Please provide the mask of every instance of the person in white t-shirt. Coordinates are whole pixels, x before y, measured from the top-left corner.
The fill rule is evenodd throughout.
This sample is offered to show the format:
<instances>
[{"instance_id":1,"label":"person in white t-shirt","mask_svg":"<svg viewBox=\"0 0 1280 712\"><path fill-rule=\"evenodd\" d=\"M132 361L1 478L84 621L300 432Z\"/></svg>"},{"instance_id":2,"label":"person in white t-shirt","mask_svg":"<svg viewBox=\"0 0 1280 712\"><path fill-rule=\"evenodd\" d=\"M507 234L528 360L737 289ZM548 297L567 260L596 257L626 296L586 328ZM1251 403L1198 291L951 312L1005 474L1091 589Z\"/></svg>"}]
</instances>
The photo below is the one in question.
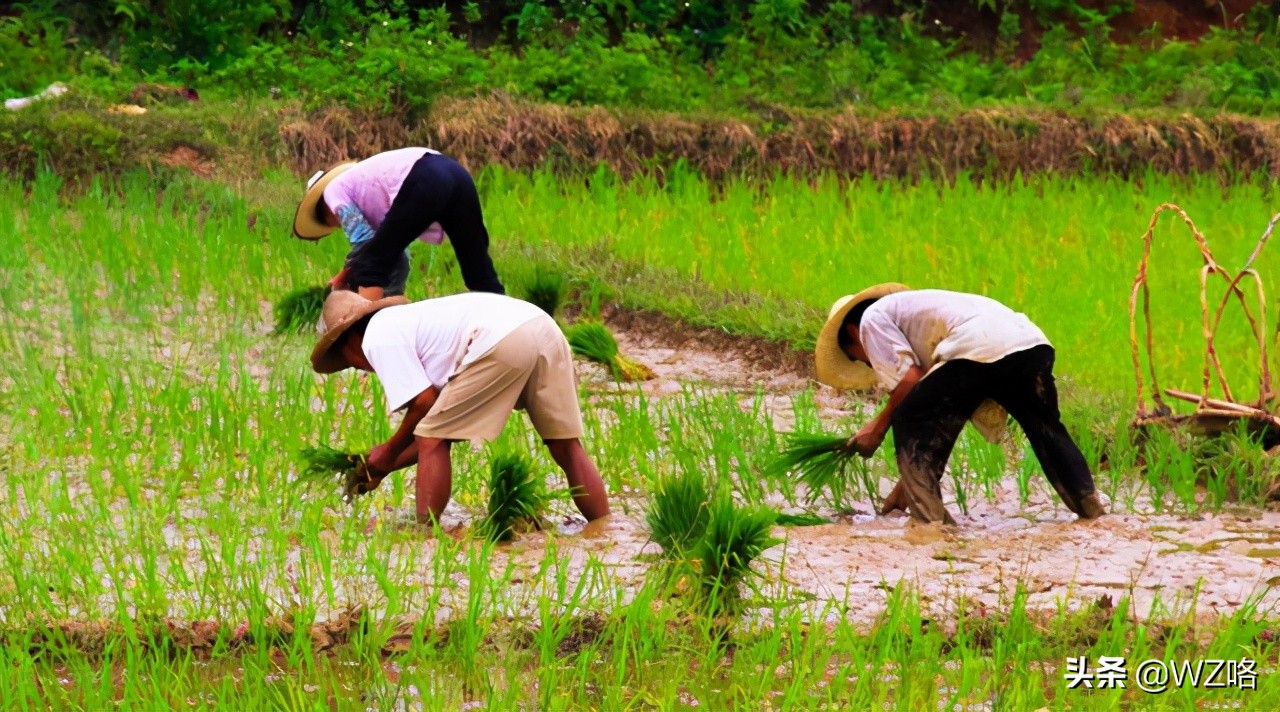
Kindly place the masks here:
<instances>
[{"instance_id":1,"label":"person in white t-shirt","mask_svg":"<svg viewBox=\"0 0 1280 712\"><path fill-rule=\"evenodd\" d=\"M321 336L310 357L314 371L328 374L351 367L376 373L386 395L388 413L405 410L400 426L387 442L372 449L367 457L368 480L355 493L370 491L389 473L416 464L416 508L420 521L437 520L449 501L452 481L450 445L459 440L493 440L500 434L513 410L524 409L568 481L574 502L589 522L610 513L606 490L597 468L581 444L583 429L570 348L557 323L537 306L503 295L475 292L413 302L395 296L371 301L350 290L330 292L323 307Z\"/></svg>"},{"instance_id":2,"label":"person in white t-shirt","mask_svg":"<svg viewBox=\"0 0 1280 712\"><path fill-rule=\"evenodd\" d=\"M489 239L473 177L459 162L432 149L413 147L382 152L359 162L347 161L312 176L294 217L294 234L301 239L318 240L341 226L352 247L343 268L329 283L333 289L351 289L370 299L403 294L410 269L407 249L415 239L439 245L447 236L455 254L466 286L471 291L505 293L488 252Z\"/></svg>"},{"instance_id":3,"label":"person in white t-shirt","mask_svg":"<svg viewBox=\"0 0 1280 712\"><path fill-rule=\"evenodd\" d=\"M1024 315L984 296L939 290L911 290L900 284L881 284L835 302L815 345L815 372L819 381L838 388L869 388L877 382L891 391L886 408L848 440L850 449L866 457L873 455L892 426L901 482L886 501L886 510L904 505L915 520L955 522L942 503L940 482L956 439L968 419L990 440L997 441L1011 415L1023 428L1045 474L1068 508L1083 519L1104 515L1087 462L1061 422L1053 370L1055 352L1044 333Z\"/></svg>"}]
</instances>

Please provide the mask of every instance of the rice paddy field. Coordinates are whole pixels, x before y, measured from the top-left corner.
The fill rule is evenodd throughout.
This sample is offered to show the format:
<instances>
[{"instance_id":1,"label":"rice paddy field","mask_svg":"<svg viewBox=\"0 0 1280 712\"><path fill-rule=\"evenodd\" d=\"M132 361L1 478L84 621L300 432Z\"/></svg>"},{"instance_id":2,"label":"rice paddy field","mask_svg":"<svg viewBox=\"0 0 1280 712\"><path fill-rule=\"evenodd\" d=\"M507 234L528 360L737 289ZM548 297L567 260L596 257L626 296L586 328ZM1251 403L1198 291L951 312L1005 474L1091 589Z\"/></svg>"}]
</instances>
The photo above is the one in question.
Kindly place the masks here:
<instances>
[{"instance_id":1,"label":"rice paddy field","mask_svg":"<svg viewBox=\"0 0 1280 712\"><path fill-rule=\"evenodd\" d=\"M564 276L564 321L605 319L628 355L652 368L656 379L619 383L607 367L578 363L589 448L613 497L613 516L586 526L563 491L564 481L522 415L514 417L498 442L454 449L454 500L436 529L415 522L411 477L398 473L375 492L347 504L333 486L303 479L300 450L317 445L363 451L390 435L377 379L350 372L322 378L309 370L311 332L275 334L272 303L286 292L327 281L346 254L341 235L308 245L289 235L300 180L282 172L237 185L142 173L72 191L51 174L0 184L0 298L6 323L0 336L0 707L31 709L947 709L1275 709L1280 703L1280 523L1277 464L1244 432L1206 440L1178 431L1135 436L1129 297L1153 210L1170 200L1187 211L1228 273L1242 268L1279 205L1270 183L1032 179L1012 186L905 184L776 178L714 186L685 171L625 183L604 172L578 179L489 169L478 177L497 268L512 295L546 272ZM847 435L872 416L876 394L837 393L813 382L783 346L809 347L832 300L882 280L986 294L1026 312L1055 343L1064 419L1094 468L1113 515L1077 523L1048 487L1020 433L995 446L965 431L943 488L958 529L918 526L874 511L896 478L889 443L838 487L812 490L772 466L796 433ZM1157 222L1149 274L1160 384L1198 393L1204 365L1198 274L1203 262L1188 226L1169 214ZM496 544L483 534L491 465L521 453L550 499L538 526ZM1259 349L1239 311L1228 311L1215 345L1237 400L1257 399ZM421 299L463 289L451 250L416 244L408 296ZM1275 346L1280 246L1271 245L1252 264L1266 285L1266 342ZM1081 683L1079 660L1125 659L1126 684ZM1201 678L1150 679L1151 659L1173 668L1212 660ZM1211 305L1225 294L1221 279L1209 282Z\"/></svg>"}]
</instances>

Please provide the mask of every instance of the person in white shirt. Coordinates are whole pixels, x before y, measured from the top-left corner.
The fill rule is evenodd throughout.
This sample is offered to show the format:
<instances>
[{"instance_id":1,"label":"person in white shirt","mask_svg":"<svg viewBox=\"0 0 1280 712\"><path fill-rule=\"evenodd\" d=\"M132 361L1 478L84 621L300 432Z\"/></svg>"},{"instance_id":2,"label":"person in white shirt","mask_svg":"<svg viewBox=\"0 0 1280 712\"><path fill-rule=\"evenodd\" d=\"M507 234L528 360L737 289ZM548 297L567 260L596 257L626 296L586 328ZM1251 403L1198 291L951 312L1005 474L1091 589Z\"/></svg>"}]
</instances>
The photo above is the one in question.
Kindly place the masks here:
<instances>
[{"instance_id":1,"label":"person in white shirt","mask_svg":"<svg viewBox=\"0 0 1280 712\"><path fill-rule=\"evenodd\" d=\"M565 472L575 504L589 522L610 513L604 482L580 440L583 430L570 348L558 325L538 307L518 299L490 293L472 292L411 303L402 297L386 297L373 302L350 290L330 292L323 306L321 335L310 357L314 371L328 374L351 367L376 373L386 395L388 412L406 411L397 430L386 443L374 447L367 456L368 481L356 493L369 491L392 471L417 465L416 508L420 521L437 520L450 499L452 479L450 445L458 440L492 440L501 433L513 409L524 409L558 465Z\"/></svg>"},{"instance_id":2,"label":"person in white shirt","mask_svg":"<svg viewBox=\"0 0 1280 712\"><path fill-rule=\"evenodd\" d=\"M1022 427L1045 474L1068 508L1082 518L1095 518L1105 513L1084 457L1061 422L1053 370L1055 351L1042 331L1024 315L984 296L939 290L911 290L901 284L882 284L836 301L815 345L815 374L820 382L839 388L869 388L877 382L891 391L886 408L848 440L850 449L866 457L873 455L892 426L901 482L886 502L887 508L904 505L915 520L955 523L942 503L940 483L954 444L967 419L989 439L997 442L1010 414Z\"/></svg>"}]
</instances>

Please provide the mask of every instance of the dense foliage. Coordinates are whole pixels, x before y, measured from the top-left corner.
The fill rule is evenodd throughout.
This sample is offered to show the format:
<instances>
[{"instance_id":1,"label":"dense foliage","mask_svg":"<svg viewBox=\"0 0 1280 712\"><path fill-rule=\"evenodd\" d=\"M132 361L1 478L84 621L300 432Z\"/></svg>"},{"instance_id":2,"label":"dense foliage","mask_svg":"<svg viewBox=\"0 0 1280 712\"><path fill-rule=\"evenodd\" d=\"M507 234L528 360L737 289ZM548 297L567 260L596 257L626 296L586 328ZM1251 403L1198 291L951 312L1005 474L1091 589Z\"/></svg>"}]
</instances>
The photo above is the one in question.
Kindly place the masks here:
<instances>
[{"instance_id":1,"label":"dense foliage","mask_svg":"<svg viewBox=\"0 0 1280 712\"><path fill-rule=\"evenodd\" d=\"M1162 41L1158 26L1129 44L1112 41L1113 22L1134 3L1039 0L808 2L801 0L734 0L718 3L671 0L591 0L544 3L510 1L433 3L405 0L214 0L79 2L32 0L0 17L0 94L9 97L37 92L50 82L74 77L86 89L121 95L140 80L180 82L237 95L299 96L314 104L336 103L391 112L421 112L435 97L496 89L541 100L678 110L759 110L762 106L904 108L941 112L995 102L1060 106L1163 107L1260 113L1280 107L1280 40L1271 3L1261 3L1194 42ZM953 26L979 20L992 31L983 43Z\"/></svg>"}]
</instances>

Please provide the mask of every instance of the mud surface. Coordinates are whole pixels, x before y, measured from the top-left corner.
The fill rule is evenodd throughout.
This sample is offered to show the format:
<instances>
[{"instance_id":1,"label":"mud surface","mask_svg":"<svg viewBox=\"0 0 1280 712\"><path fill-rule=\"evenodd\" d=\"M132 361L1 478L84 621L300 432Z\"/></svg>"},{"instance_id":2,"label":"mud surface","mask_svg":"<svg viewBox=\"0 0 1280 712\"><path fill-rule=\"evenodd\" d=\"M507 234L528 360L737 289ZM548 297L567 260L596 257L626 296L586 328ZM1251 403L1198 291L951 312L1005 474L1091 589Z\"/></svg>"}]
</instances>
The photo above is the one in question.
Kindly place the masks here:
<instances>
[{"instance_id":1,"label":"mud surface","mask_svg":"<svg viewBox=\"0 0 1280 712\"><path fill-rule=\"evenodd\" d=\"M1232 612L1251 600L1274 614L1280 601L1280 513L1241 508L1188 516L1154 512L1150 503L1138 498L1118 503L1118 512L1096 521L1079 521L1060 503L1041 475L1035 477L1028 506L1021 506L1012 476L1004 481L992 501L971 495L967 514L958 509L953 492L944 485L944 497L958 527L913 524L904 514L876 517L871 508L828 525L781 530L788 542L766 554L770 560L787 562L778 580L817 596L817 601L848 601L849 615L869 621L882 611L887 589L903 581L915 587L927 605L944 608L963 602L994 606L1010 599L1019 581L1030 592L1029 605L1051 607L1063 599L1071 603L1131 595L1135 614L1145 617L1157 599L1167 607L1206 616ZM661 317L633 316L611 320L623 352L650 365L659 376L641 387L652 395L672 394L690 382L742 393L745 400L762 388L779 427L786 427L792 395L813 386L824 421L868 405L813 383L803 354L706 330L661 328ZM591 551L627 575L639 554L656 552L638 515L622 514L601 526L603 537L584 536L571 545ZM881 491L886 494L892 483L882 480Z\"/></svg>"},{"instance_id":2,"label":"mud surface","mask_svg":"<svg viewBox=\"0 0 1280 712\"><path fill-rule=\"evenodd\" d=\"M1209 514L1157 513L1151 503L1127 491L1115 491L1118 513L1093 522L1076 521L1038 473L1032 477L1029 502L1022 507L1012 474L988 497L971 491L967 511L958 505L950 476L944 480L944 500L959 526L916 525L903 515L875 516L870 502L859 503L851 513L816 510L833 521L827 525L776 529L785 542L764 554L765 594L776 600L799 601L814 619L842 616L869 628L884 609L890 590L901 583L915 590L930 614L946 620L961 606L1007 607L1019 585L1029 592L1027 606L1041 610L1089 605L1103 598L1132 597L1132 613L1141 619L1161 610L1210 618L1253 604L1274 619L1280 604L1280 513L1240 507ZM406 621L389 646L406 643L418 620L432 629L465 612L472 583L465 573L466 556L485 556L494 576L514 566L509 588L493 604L515 617L537 609L540 600L556 596L544 574L547 566L564 567L572 580L587 570L604 577L598 590L612 603L638 589L652 568L659 549L650 539L643 517L644 493L614 492L614 515L589 525L564 513L545 530L528 533L486 555L469 531L472 513L452 503L443 518L464 565L441 579L433 567L441 543L414 522L411 510L376 504L354 512L335 501L318 541L335 548L345 526L395 543L378 547L391 573L425 596L402 602L396 615ZM619 387L599 367L579 362L578 373L589 392L638 389L651 399L675 398L691 385L702 392L735 394L745 411L760 399L780 430L790 430L794 396L812 388L820 419L833 430L856 414L869 412L870 404L817 385L809 378L808 357L777 345L679 325L653 315L623 314L610 318L623 352L653 368L656 379ZM270 555L270 569L284 576L266 584L271 598L285 608L313 606L319 623L309 631L318 648L340 645L365 612L377 619L385 614L386 596L376 579L364 569L364 546L336 554L332 592L316 597L302 544L290 543L285 551L250 548L240 555L247 567ZM176 592L170 602L173 619L162 621L155 635L196 650L209 648L220 635L231 644L253 643L255 634L236 621L239 613L211 616L207 606ZM191 578L199 579L204 562L197 545L205 530L190 524L200 518L184 510L183 525L166 525L161 534ZM68 602L66 612L71 619L95 611L111 611L122 602L109 590L98 600ZM60 632L88 650L101 645L111 632L91 624ZM288 636L290 623L282 617L255 635ZM438 597L434 621L422 621L427 594ZM167 562L160 562L162 579L174 575ZM760 608L751 615L768 619L770 609ZM893 483L882 479L879 491L887 493Z\"/></svg>"}]
</instances>

